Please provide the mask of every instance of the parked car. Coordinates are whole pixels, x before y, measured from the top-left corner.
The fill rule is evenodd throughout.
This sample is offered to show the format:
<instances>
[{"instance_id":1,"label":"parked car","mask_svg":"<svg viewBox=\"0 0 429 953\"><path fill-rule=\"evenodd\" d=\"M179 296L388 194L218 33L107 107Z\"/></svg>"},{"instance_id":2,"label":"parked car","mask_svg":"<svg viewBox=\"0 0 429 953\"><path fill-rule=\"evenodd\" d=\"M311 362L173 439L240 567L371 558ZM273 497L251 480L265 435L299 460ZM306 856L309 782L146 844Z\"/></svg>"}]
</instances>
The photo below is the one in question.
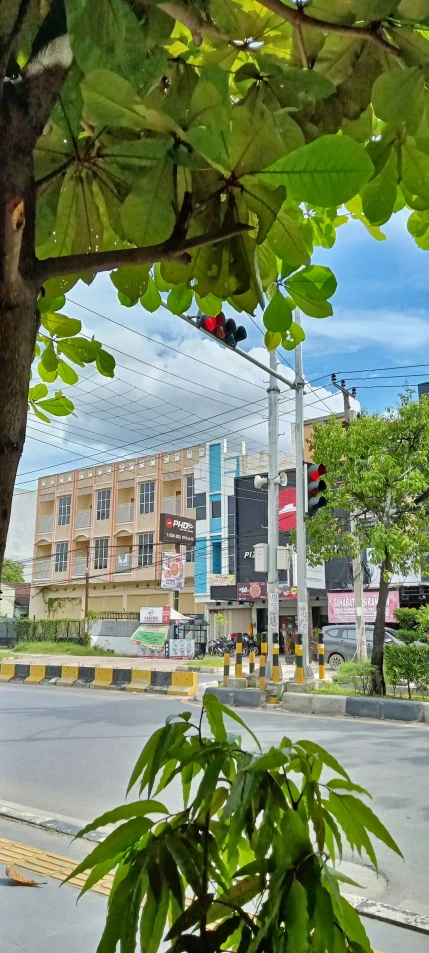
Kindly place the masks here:
<instances>
[{"instance_id":1,"label":"parked car","mask_svg":"<svg viewBox=\"0 0 429 953\"><path fill-rule=\"evenodd\" d=\"M357 651L356 632L356 627L352 625L331 624L322 628L325 646L325 660L335 669L344 661L354 660ZM386 627L385 632L385 643L390 643L403 644L401 640L397 637L395 630ZM368 657L372 651L374 625L366 625L365 627L368 650Z\"/></svg>"}]
</instances>

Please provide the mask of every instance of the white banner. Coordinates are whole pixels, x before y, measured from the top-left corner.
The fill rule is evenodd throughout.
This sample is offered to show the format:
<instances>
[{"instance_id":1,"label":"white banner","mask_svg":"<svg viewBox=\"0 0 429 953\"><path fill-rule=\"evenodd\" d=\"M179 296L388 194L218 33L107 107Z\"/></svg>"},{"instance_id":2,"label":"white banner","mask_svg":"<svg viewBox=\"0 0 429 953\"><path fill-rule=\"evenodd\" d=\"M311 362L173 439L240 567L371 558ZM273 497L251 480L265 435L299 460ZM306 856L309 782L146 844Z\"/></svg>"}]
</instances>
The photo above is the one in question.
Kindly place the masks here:
<instances>
[{"instance_id":1,"label":"white banner","mask_svg":"<svg viewBox=\"0 0 429 953\"><path fill-rule=\"evenodd\" d=\"M169 658L193 658L195 653L195 644L194 640L186 639L169 639Z\"/></svg>"},{"instance_id":2,"label":"white banner","mask_svg":"<svg viewBox=\"0 0 429 953\"><path fill-rule=\"evenodd\" d=\"M176 553L162 553L162 560L161 588L171 590L183 590L185 583L185 558L182 554Z\"/></svg>"}]
</instances>

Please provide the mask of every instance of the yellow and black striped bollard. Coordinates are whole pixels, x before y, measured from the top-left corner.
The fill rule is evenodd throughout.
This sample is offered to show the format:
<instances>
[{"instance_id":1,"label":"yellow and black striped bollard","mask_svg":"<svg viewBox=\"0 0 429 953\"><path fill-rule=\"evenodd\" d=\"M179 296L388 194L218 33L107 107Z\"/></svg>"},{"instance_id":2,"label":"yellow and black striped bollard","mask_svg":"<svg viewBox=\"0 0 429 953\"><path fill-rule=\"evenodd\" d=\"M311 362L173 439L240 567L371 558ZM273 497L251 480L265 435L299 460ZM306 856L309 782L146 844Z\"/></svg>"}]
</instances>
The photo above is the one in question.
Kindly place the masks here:
<instances>
[{"instance_id":1,"label":"yellow and black striped bollard","mask_svg":"<svg viewBox=\"0 0 429 953\"><path fill-rule=\"evenodd\" d=\"M268 646L266 641L261 641L261 651L259 667L259 688L265 691L266 685L266 664L267 650Z\"/></svg>"},{"instance_id":2,"label":"yellow and black striped bollard","mask_svg":"<svg viewBox=\"0 0 429 953\"><path fill-rule=\"evenodd\" d=\"M255 652L256 651L252 650L249 653L249 673L250 675L254 673L255 669Z\"/></svg>"},{"instance_id":3,"label":"yellow and black striped bollard","mask_svg":"<svg viewBox=\"0 0 429 953\"><path fill-rule=\"evenodd\" d=\"M302 639L302 634L297 634L296 638L295 647L296 678L296 683L300 685L304 684L303 654Z\"/></svg>"},{"instance_id":4,"label":"yellow and black striped bollard","mask_svg":"<svg viewBox=\"0 0 429 953\"><path fill-rule=\"evenodd\" d=\"M242 678L242 657L243 644L242 639L243 637L241 633L237 633L236 642L236 649L235 672L235 678Z\"/></svg>"},{"instance_id":5,"label":"yellow and black striped bollard","mask_svg":"<svg viewBox=\"0 0 429 953\"><path fill-rule=\"evenodd\" d=\"M223 684L225 688L226 686L227 688L230 669L230 654L228 653L224 653L224 669Z\"/></svg>"},{"instance_id":6,"label":"yellow and black striped bollard","mask_svg":"<svg viewBox=\"0 0 429 953\"><path fill-rule=\"evenodd\" d=\"M278 634L274 632L273 637L273 682L278 683L280 679L279 658L279 649Z\"/></svg>"},{"instance_id":7,"label":"yellow and black striped bollard","mask_svg":"<svg viewBox=\"0 0 429 953\"><path fill-rule=\"evenodd\" d=\"M319 674L319 681L325 680L325 655L324 636L322 632L319 634L318 647L318 652Z\"/></svg>"}]
</instances>

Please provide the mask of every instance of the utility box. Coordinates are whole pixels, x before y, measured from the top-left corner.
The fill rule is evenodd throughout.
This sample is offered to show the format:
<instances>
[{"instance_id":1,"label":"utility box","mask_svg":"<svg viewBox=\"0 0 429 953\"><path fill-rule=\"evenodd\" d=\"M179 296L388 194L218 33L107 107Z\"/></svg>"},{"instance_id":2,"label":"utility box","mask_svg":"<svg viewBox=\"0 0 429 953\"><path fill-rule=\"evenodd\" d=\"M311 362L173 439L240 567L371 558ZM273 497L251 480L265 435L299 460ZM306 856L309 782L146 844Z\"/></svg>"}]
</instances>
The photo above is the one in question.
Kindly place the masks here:
<instances>
[{"instance_id":1,"label":"utility box","mask_svg":"<svg viewBox=\"0 0 429 953\"><path fill-rule=\"evenodd\" d=\"M290 547L286 546L278 546L277 549L277 570L289 570L291 560Z\"/></svg>"},{"instance_id":2,"label":"utility box","mask_svg":"<svg viewBox=\"0 0 429 953\"><path fill-rule=\"evenodd\" d=\"M254 567L256 572L266 573L268 570L268 565L267 554L268 548L267 543L259 543L254 545Z\"/></svg>"}]
</instances>

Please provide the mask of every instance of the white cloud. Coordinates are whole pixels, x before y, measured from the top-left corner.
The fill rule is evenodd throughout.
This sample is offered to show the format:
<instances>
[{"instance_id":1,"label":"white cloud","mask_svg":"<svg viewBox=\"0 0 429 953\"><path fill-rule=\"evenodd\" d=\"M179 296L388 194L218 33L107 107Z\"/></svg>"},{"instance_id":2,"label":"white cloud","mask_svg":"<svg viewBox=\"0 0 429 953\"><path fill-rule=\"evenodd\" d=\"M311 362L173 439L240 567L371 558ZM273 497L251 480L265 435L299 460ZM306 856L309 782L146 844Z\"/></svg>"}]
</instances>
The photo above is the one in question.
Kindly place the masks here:
<instances>
[{"instance_id":1,"label":"white cloud","mask_svg":"<svg viewBox=\"0 0 429 953\"><path fill-rule=\"evenodd\" d=\"M429 324L426 313L417 309L405 312L390 310L344 310L336 308L333 317L322 320L304 318L303 323L306 333L306 352L310 355L319 353L322 344L324 354L337 354L341 343L341 352L355 352L374 345L382 347L386 352L396 357L400 354L407 356L425 351L429 344Z\"/></svg>"}]
</instances>

